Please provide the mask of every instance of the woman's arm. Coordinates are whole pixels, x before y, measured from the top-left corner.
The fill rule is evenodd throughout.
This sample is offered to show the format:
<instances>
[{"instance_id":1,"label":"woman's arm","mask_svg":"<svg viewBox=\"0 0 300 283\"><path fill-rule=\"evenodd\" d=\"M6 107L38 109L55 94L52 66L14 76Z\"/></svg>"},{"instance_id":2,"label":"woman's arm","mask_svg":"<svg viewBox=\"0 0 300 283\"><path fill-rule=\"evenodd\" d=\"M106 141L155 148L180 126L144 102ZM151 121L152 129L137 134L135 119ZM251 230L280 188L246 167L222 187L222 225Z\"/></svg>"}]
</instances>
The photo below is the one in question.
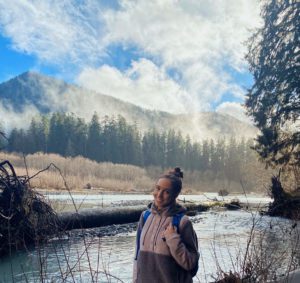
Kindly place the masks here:
<instances>
[{"instance_id":1,"label":"woman's arm","mask_svg":"<svg viewBox=\"0 0 300 283\"><path fill-rule=\"evenodd\" d=\"M192 270L196 265L199 259L198 246L197 236L193 228L192 224L188 218L185 217L181 220L180 227L179 235L176 231L175 226L172 231L171 229L165 233L166 242L170 250L171 255L180 266L186 270Z\"/></svg>"}]
</instances>

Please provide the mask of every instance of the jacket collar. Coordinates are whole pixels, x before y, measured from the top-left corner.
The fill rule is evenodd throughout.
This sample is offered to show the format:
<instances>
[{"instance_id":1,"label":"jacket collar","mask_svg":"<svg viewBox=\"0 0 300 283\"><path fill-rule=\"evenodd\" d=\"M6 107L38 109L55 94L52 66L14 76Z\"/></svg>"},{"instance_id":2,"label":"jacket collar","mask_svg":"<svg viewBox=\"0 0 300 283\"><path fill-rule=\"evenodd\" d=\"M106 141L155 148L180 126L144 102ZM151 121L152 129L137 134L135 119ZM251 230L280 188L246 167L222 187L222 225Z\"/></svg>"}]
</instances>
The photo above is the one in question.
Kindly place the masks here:
<instances>
[{"instance_id":1,"label":"jacket collar","mask_svg":"<svg viewBox=\"0 0 300 283\"><path fill-rule=\"evenodd\" d=\"M169 206L163 208L159 210L158 209L155 205L154 202L152 203L150 203L148 207L151 209L151 213L156 214L163 216L173 216L179 213L185 213L186 211L186 209L182 206L179 204L175 202Z\"/></svg>"}]
</instances>

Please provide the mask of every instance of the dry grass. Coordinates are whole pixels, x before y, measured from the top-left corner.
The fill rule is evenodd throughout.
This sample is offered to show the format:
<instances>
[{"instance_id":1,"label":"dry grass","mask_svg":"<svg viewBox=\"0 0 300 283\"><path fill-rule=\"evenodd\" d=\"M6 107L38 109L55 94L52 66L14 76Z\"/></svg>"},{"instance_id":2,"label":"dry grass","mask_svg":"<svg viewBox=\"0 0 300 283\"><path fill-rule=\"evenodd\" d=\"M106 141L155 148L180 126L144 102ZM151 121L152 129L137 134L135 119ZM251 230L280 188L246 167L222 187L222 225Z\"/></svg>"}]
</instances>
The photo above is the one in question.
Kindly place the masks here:
<instances>
[{"instance_id":1,"label":"dry grass","mask_svg":"<svg viewBox=\"0 0 300 283\"><path fill-rule=\"evenodd\" d=\"M35 154L27 155L26 160L29 177L35 174L39 171L47 167L50 163L54 163L62 172L65 177L70 189L75 190L85 189L89 183L92 188L110 191L124 191L128 192L141 191L148 191L152 186L153 180L148 177L147 173L144 169L130 165L108 163L98 163L82 157L69 158L65 158L55 154L47 154L37 153ZM50 168L50 169L40 174L31 180L31 186L41 189L50 189L59 190L64 188L64 183L60 175L54 168ZM7 159L14 165L18 175L26 175L26 169L23 156L16 154L9 154L1 152L0 155L0 159Z\"/></svg>"},{"instance_id":2,"label":"dry grass","mask_svg":"<svg viewBox=\"0 0 300 283\"><path fill-rule=\"evenodd\" d=\"M30 176L45 168L51 163L55 164L60 169L66 180L71 190L82 190L87 188L87 186L104 191L127 192L147 192L151 191L154 183L158 176L160 176L164 170L162 168L153 166L145 168L124 164L114 164L109 162L99 163L80 156L73 158L65 158L56 154L50 154L36 153L25 156ZM216 176L212 171L198 172L200 171L185 171L183 183L183 193L191 194L195 194L203 192L217 192L221 189L225 189L229 192L241 192L241 186L240 181L229 181L225 175L220 173ZM250 165L246 168L241 168L241 180L247 192L253 191L264 192L270 179L271 172L263 169L262 163L261 167ZM62 178L55 168L51 168L34 178L31 182L32 186L40 189L59 190L64 188L64 184ZM17 153L9 154L4 152L0 152L0 160L9 160L15 167L19 175L26 175L26 170L23 156Z\"/></svg>"}]
</instances>

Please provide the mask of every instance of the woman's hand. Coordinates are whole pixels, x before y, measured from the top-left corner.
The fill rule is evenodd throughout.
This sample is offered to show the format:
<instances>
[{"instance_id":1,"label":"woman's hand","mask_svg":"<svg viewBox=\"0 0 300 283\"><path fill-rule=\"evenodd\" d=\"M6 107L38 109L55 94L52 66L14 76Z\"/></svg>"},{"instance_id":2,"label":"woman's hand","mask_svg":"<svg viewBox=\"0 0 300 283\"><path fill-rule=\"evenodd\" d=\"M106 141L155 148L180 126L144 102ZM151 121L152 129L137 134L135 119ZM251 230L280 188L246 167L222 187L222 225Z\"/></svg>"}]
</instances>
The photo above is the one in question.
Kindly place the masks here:
<instances>
[{"instance_id":1,"label":"woman's hand","mask_svg":"<svg viewBox=\"0 0 300 283\"><path fill-rule=\"evenodd\" d=\"M172 224L171 222L164 232L163 235L164 238L175 233L177 233L177 227L172 225Z\"/></svg>"}]
</instances>

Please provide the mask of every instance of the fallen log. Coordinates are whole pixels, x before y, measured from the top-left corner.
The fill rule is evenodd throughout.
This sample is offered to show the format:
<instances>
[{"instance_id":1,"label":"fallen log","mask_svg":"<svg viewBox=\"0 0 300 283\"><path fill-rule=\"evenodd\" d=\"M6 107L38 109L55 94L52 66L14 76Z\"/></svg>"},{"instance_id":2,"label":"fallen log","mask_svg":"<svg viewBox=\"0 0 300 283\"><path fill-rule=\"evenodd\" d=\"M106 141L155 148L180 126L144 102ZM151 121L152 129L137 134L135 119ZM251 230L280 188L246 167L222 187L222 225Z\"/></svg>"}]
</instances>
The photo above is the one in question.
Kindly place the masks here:
<instances>
[{"instance_id":1,"label":"fallen log","mask_svg":"<svg viewBox=\"0 0 300 283\"><path fill-rule=\"evenodd\" d=\"M98 227L111 225L116 224L122 224L136 222L138 221L142 212L148 208L144 205L139 206L132 206L108 208L95 209L91 209L81 210L77 212L63 212L57 215L60 223L61 223L63 230L80 229ZM191 212L199 212L207 210L209 206L197 204L186 204L187 214Z\"/></svg>"},{"instance_id":2,"label":"fallen log","mask_svg":"<svg viewBox=\"0 0 300 283\"><path fill-rule=\"evenodd\" d=\"M127 206L129 207L117 208L105 208L97 209L81 210L77 212L63 212L57 215L60 223L61 223L63 230L67 230L85 228L89 228L98 227L116 224L121 224L134 222L138 221L140 216L141 212L147 208L146 206Z\"/></svg>"}]
</instances>

